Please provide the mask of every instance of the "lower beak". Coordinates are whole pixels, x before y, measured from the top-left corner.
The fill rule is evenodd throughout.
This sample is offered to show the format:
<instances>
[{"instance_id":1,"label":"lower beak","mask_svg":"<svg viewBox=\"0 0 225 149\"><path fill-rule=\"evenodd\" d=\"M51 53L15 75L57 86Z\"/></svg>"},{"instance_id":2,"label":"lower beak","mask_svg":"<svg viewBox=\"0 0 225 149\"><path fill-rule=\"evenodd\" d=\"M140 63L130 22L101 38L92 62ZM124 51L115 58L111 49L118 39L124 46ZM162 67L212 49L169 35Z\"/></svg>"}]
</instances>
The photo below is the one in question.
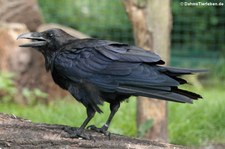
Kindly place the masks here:
<instances>
[{"instance_id":1,"label":"lower beak","mask_svg":"<svg viewBox=\"0 0 225 149\"><path fill-rule=\"evenodd\" d=\"M31 33L26 33L22 34L17 37L17 41L19 39L31 39L31 42L24 44L18 46L22 47L40 47L46 45L47 43L46 39L41 36L41 33L37 32L29 32Z\"/></svg>"}]
</instances>

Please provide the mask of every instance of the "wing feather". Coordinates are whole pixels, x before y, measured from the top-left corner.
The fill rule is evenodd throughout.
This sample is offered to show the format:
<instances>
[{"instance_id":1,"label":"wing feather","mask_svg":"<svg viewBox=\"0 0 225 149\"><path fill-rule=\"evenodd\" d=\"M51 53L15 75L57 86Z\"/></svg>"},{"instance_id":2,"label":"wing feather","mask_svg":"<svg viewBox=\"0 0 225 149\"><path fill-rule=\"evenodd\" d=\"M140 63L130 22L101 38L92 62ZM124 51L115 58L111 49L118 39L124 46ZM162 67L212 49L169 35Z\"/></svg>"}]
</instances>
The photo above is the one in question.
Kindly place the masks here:
<instances>
[{"instance_id":1,"label":"wing feather","mask_svg":"<svg viewBox=\"0 0 225 149\"><path fill-rule=\"evenodd\" d=\"M121 61L109 58L102 54L97 50L92 49L88 48L85 48L78 52L65 51L61 51L61 53L57 55L55 62L56 67L61 74L63 74L65 78L67 78L75 82L80 82L80 80L84 80L89 82L93 84L102 90L112 91L110 92L116 91L118 87L122 85L126 85L152 88L154 86L160 88L171 86L175 86L179 85L179 82L173 79L166 75L161 74L155 66L154 66L139 62ZM117 53L116 56L121 55Z\"/></svg>"}]
</instances>

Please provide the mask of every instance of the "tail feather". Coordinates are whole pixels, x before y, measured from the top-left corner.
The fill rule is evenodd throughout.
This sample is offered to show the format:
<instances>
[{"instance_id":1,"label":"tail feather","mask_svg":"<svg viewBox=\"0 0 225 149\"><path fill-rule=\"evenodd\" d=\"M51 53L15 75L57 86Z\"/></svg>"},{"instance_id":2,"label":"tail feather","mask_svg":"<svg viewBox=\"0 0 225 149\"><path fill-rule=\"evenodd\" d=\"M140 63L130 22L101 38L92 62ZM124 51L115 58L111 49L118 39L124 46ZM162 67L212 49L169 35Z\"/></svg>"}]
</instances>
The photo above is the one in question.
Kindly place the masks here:
<instances>
[{"instance_id":1,"label":"tail feather","mask_svg":"<svg viewBox=\"0 0 225 149\"><path fill-rule=\"evenodd\" d=\"M181 78L174 76L169 76L179 82L181 84L186 84L187 82L187 81Z\"/></svg>"},{"instance_id":2,"label":"tail feather","mask_svg":"<svg viewBox=\"0 0 225 149\"><path fill-rule=\"evenodd\" d=\"M160 99L177 102L188 103L192 103L193 99L195 100L199 98L201 98L201 96L197 94L187 91L178 89L176 90L167 91L163 90L155 89L150 89L137 87L133 87L123 86L124 87L119 87L120 92L122 92L132 94L136 96L143 96L147 97Z\"/></svg>"},{"instance_id":3,"label":"tail feather","mask_svg":"<svg viewBox=\"0 0 225 149\"><path fill-rule=\"evenodd\" d=\"M202 96L196 93L189 91L180 89L176 87L174 87L173 89L172 87L172 92L173 92L186 96L195 100L200 99L198 98L202 98Z\"/></svg>"},{"instance_id":4,"label":"tail feather","mask_svg":"<svg viewBox=\"0 0 225 149\"><path fill-rule=\"evenodd\" d=\"M186 69L182 68L166 67L158 67L160 72L162 72L168 75L173 77L174 76L178 76L190 74L197 73L203 73L208 71L205 69Z\"/></svg>"},{"instance_id":5,"label":"tail feather","mask_svg":"<svg viewBox=\"0 0 225 149\"><path fill-rule=\"evenodd\" d=\"M206 70L202 70L186 69L167 67L157 66L158 67L154 67L160 72L158 75L162 75L158 78L168 79L168 83L163 83L159 81L158 79L159 83L155 85L147 82L147 80L144 84L143 82L140 83L137 78L137 82L128 82L121 84L118 88L118 92L121 92L125 94L131 94L135 96L143 96L153 98L184 103L191 103L194 101L192 100L197 100L202 97L200 95L187 90L179 89L178 86L182 84L186 84L188 82L184 79L179 77L181 76L189 74L202 72L206 72ZM146 69L148 68L147 66Z\"/></svg>"},{"instance_id":6,"label":"tail feather","mask_svg":"<svg viewBox=\"0 0 225 149\"><path fill-rule=\"evenodd\" d=\"M192 74L195 73L200 73L207 72L207 70L203 69L186 69L182 68L166 67L159 67L159 71L169 76L177 81L181 84L186 84L187 82L187 81L179 77L179 76Z\"/></svg>"}]
</instances>

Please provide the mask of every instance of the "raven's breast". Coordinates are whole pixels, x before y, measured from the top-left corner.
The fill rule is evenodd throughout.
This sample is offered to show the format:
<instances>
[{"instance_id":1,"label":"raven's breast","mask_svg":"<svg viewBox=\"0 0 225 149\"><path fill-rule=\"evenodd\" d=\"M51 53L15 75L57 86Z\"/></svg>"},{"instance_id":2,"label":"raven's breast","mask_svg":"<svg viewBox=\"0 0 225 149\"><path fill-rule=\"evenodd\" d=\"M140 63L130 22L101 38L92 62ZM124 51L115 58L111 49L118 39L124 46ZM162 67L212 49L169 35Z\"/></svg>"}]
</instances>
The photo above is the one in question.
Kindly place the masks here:
<instances>
[{"instance_id":1,"label":"raven's breast","mask_svg":"<svg viewBox=\"0 0 225 149\"><path fill-rule=\"evenodd\" d=\"M54 82L62 88L67 90L69 86L69 81L58 73L53 71L52 71L51 75L52 73L52 77L54 81Z\"/></svg>"}]
</instances>

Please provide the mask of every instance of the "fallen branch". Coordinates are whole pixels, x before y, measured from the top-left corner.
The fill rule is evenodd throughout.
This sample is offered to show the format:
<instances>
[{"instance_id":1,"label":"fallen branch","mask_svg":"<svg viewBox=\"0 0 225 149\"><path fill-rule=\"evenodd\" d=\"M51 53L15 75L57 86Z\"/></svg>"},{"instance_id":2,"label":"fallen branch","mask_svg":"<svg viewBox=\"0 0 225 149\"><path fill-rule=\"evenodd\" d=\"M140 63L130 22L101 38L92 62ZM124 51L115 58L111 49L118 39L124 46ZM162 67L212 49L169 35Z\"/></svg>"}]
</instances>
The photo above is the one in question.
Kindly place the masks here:
<instances>
[{"instance_id":1,"label":"fallen branch","mask_svg":"<svg viewBox=\"0 0 225 149\"><path fill-rule=\"evenodd\" d=\"M17 117L13 115L4 114L0 113L0 148L136 148L140 149L141 148L152 148L156 149L173 148L182 148L184 147L154 141L144 140L136 138L131 138L115 134L112 134L110 140L106 137L98 133L94 132L90 130L86 130L86 132L92 135L95 140L87 140L77 139L65 138L62 136L66 134L65 128L71 128L68 126L58 125L54 125L39 123L34 123L29 120L22 119Z\"/></svg>"}]
</instances>

